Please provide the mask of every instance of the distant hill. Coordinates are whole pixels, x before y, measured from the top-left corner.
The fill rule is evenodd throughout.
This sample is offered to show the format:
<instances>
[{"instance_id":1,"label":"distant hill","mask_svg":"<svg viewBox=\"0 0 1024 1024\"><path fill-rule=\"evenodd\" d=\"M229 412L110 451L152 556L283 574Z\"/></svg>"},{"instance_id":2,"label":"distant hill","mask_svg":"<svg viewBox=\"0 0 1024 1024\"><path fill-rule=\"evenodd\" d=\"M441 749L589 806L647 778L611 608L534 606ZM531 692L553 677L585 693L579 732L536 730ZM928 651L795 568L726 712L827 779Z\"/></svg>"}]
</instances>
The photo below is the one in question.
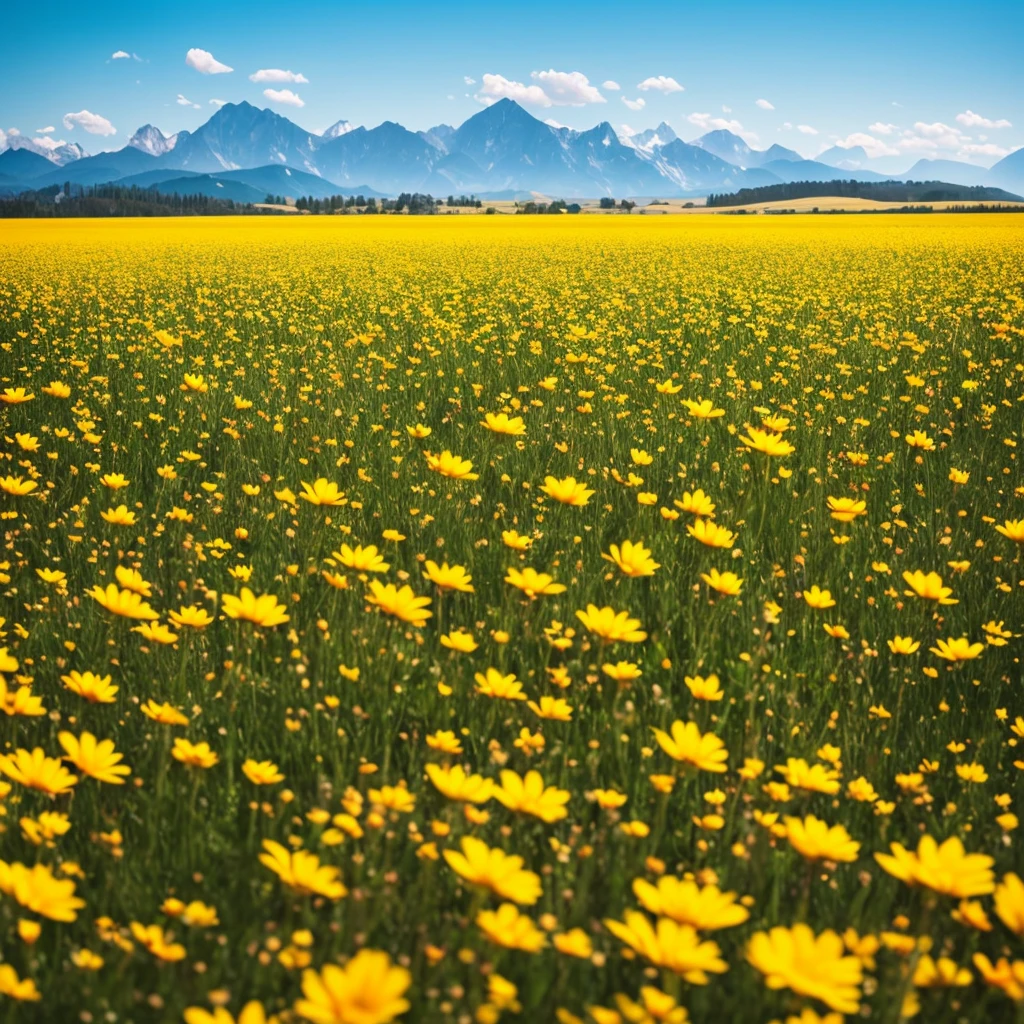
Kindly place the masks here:
<instances>
[{"instance_id":1,"label":"distant hill","mask_svg":"<svg viewBox=\"0 0 1024 1024\"><path fill-rule=\"evenodd\" d=\"M1019 192L1024 193L1024 147L1011 153L993 166L989 172L989 179L993 184Z\"/></svg>"},{"instance_id":2,"label":"distant hill","mask_svg":"<svg viewBox=\"0 0 1024 1024\"><path fill-rule=\"evenodd\" d=\"M941 202L1007 202L1024 201L1020 196L994 187L970 187L936 181L916 182L868 182L838 179L826 182L798 182L743 189L730 193L709 195L707 202L708 207L736 207L768 202L781 202L820 196L868 199L884 202L918 203Z\"/></svg>"}]
</instances>

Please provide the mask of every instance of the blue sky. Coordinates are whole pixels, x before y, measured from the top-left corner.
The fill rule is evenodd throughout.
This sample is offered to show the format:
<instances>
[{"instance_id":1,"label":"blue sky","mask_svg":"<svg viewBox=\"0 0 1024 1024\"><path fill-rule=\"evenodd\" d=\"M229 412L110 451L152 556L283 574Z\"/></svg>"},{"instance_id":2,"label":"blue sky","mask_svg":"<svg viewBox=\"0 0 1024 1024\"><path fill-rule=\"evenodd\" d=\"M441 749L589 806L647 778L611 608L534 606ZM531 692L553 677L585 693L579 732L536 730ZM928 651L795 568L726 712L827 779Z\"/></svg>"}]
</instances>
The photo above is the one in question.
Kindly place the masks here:
<instances>
[{"instance_id":1,"label":"blue sky","mask_svg":"<svg viewBox=\"0 0 1024 1024\"><path fill-rule=\"evenodd\" d=\"M222 101L247 101L274 109L314 132L342 118L369 127L389 118L417 130L442 122L458 124L491 99L510 94L539 117L582 129L603 120L637 130L667 120L685 140L714 127L731 127L762 149L775 141L812 156L834 143L862 143L879 161L906 167L922 156L964 159L987 165L1024 143L1024 5L1018 2L793 3L601 2L488 4L277 4L229 2L220 3L112 4L14 4L5 15L5 55L0 92L0 129L75 141L91 152L121 147L136 128L149 121L168 133L202 124ZM302 76L298 81L273 80L251 81L259 70ZM234 70L212 74L210 60ZM190 49L211 55L188 62Z\"/></svg>"}]
</instances>

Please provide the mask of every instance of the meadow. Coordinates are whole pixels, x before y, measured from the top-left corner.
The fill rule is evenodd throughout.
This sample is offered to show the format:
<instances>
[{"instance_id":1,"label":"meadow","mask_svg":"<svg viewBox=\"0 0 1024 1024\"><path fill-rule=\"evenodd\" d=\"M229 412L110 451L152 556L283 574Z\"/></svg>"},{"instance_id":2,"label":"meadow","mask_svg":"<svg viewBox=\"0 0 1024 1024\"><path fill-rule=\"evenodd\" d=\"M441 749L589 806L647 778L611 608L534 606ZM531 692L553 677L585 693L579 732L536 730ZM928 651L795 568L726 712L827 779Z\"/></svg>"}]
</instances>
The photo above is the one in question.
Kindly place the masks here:
<instances>
[{"instance_id":1,"label":"meadow","mask_svg":"<svg viewBox=\"0 0 1024 1024\"><path fill-rule=\"evenodd\" d=\"M1017 217L436 218L7 222L0 234L0 702L5 712L0 757L0 1018L6 1021L375 1024L391 1021L806 1024L1024 1021L1024 887L1018 828L1024 776L1021 635L1024 631L1024 240Z\"/></svg>"}]
</instances>

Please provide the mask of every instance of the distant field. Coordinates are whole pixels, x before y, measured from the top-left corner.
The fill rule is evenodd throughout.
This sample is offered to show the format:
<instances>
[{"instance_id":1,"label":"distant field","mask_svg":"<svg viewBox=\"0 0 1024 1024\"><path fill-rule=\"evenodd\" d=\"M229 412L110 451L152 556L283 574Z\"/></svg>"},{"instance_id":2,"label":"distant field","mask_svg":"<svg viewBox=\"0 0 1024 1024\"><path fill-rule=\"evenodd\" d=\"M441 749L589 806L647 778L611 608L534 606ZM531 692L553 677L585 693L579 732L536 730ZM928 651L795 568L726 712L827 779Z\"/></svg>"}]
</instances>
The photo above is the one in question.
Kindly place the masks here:
<instances>
[{"instance_id":1,"label":"distant field","mask_svg":"<svg viewBox=\"0 0 1024 1024\"><path fill-rule=\"evenodd\" d=\"M39 1024L513 1024L899 1024L1010 1024L1024 1013L1024 860L1017 845L1024 786L1024 297L1021 216L624 217L258 217L6 222L0 232L0 722L0 1001L5 1021Z\"/></svg>"}]
</instances>

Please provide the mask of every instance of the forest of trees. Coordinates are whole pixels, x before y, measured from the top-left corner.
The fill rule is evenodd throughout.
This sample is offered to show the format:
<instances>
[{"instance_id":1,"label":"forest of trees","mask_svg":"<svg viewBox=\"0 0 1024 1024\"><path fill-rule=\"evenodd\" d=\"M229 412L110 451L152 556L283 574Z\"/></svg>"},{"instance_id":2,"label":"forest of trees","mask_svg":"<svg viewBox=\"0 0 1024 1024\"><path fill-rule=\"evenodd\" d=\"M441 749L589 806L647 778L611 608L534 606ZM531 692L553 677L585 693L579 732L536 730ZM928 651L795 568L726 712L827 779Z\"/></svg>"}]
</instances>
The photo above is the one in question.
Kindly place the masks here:
<instances>
[{"instance_id":1,"label":"forest of trees","mask_svg":"<svg viewBox=\"0 0 1024 1024\"><path fill-rule=\"evenodd\" d=\"M922 182L901 182L895 181L867 182L838 179L826 182L796 182L741 189L734 193L709 195L707 201L708 207L725 207L819 197L861 198L887 202L920 203L950 201L956 202L975 201L1011 201L1018 197L997 188L981 186L965 186L934 181Z\"/></svg>"},{"instance_id":2,"label":"forest of trees","mask_svg":"<svg viewBox=\"0 0 1024 1024\"><path fill-rule=\"evenodd\" d=\"M42 217L47 218L88 217L143 217L188 215L199 216L251 214L259 212L251 206L200 195L166 195L136 186L100 185L83 189L73 189L68 182L63 187L56 185L32 192L25 192L13 197L0 197L0 218Z\"/></svg>"}]
</instances>

